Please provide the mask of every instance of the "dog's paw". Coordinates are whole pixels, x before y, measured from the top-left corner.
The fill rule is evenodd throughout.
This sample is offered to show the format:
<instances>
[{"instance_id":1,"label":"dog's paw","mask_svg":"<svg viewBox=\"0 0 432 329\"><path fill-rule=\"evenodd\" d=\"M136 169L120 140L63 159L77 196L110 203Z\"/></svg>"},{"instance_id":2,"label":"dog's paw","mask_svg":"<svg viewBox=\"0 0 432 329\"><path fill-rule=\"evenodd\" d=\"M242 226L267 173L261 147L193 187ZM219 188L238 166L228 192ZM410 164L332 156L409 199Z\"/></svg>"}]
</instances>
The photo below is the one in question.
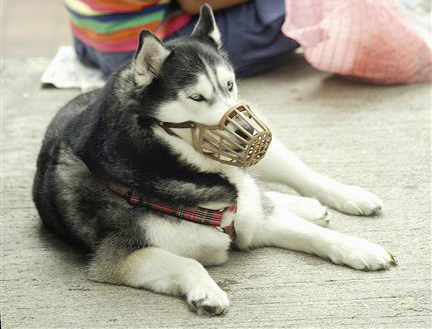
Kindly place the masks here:
<instances>
[{"instance_id":1,"label":"dog's paw","mask_svg":"<svg viewBox=\"0 0 432 329\"><path fill-rule=\"evenodd\" d=\"M391 266L397 264L396 260L392 253L378 245L359 238L350 237L346 237L334 243L329 254L329 258L336 264L343 264L358 270L371 271L375 271L387 269Z\"/></svg>"},{"instance_id":2,"label":"dog's paw","mask_svg":"<svg viewBox=\"0 0 432 329\"><path fill-rule=\"evenodd\" d=\"M191 290L187 295L187 300L189 307L200 315L207 315L212 316L225 314L228 310L229 306L229 300L225 292L221 289L214 283L207 285L200 285Z\"/></svg>"},{"instance_id":3,"label":"dog's paw","mask_svg":"<svg viewBox=\"0 0 432 329\"><path fill-rule=\"evenodd\" d=\"M375 215L381 212L383 207L383 203L379 197L372 193L362 188L357 186L348 185L344 185L338 189L337 195L335 195L331 198L334 208L344 213L352 215Z\"/></svg>"},{"instance_id":4,"label":"dog's paw","mask_svg":"<svg viewBox=\"0 0 432 329\"><path fill-rule=\"evenodd\" d=\"M302 198L296 202L295 206L296 208L294 212L299 216L320 226L326 227L329 225L331 217L330 213L328 211L327 207L323 206L318 200L309 198Z\"/></svg>"},{"instance_id":5,"label":"dog's paw","mask_svg":"<svg viewBox=\"0 0 432 329\"><path fill-rule=\"evenodd\" d=\"M296 215L323 227L328 227L331 217L326 207L321 204L318 200L310 197L292 196L276 192L271 191L266 193L272 201L278 206L280 211L288 212L293 213Z\"/></svg>"}]
</instances>

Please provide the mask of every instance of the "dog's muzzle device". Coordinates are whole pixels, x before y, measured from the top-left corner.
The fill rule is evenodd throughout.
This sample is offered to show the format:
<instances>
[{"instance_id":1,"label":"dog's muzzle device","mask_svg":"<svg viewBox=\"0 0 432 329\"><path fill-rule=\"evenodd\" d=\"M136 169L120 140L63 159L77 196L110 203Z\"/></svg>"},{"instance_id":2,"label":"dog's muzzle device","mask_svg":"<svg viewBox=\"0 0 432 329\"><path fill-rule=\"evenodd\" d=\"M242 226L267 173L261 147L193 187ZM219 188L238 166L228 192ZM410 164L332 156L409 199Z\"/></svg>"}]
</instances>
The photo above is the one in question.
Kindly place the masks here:
<instances>
[{"instance_id":1,"label":"dog's muzzle device","mask_svg":"<svg viewBox=\"0 0 432 329\"><path fill-rule=\"evenodd\" d=\"M208 157L219 162L240 167L248 167L256 164L263 158L267 151L272 139L272 134L268 128L251 110L249 105L245 104L238 104L228 109L228 110L217 125L207 125L191 121L181 123L159 122L159 124L169 135L179 136L172 131L171 128L187 128L191 129L192 143L195 150Z\"/></svg>"}]
</instances>

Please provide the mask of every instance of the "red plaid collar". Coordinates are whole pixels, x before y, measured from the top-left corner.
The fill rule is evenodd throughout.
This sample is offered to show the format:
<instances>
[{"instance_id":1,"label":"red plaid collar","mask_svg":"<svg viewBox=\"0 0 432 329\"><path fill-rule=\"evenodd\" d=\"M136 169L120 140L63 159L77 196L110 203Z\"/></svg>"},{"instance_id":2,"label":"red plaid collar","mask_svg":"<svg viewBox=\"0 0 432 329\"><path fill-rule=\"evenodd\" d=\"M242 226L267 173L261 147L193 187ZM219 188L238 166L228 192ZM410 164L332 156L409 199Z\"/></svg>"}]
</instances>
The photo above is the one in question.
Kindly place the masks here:
<instances>
[{"instance_id":1,"label":"red plaid collar","mask_svg":"<svg viewBox=\"0 0 432 329\"><path fill-rule=\"evenodd\" d=\"M107 184L108 189L113 193L125 199L132 207L147 207L153 210L157 211L182 219L200 224L214 226L218 228L223 232L229 235L232 241L234 241L236 237L236 233L234 225L234 221L233 220L229 226L221 227L222 217L225 212L229 212L236 213L237 208L236 204L218 210L214 210L200 207L174 207L158 202L151 202L147 200L134 188L124 188L111 184Z\"/></svg>"}]
</instances>

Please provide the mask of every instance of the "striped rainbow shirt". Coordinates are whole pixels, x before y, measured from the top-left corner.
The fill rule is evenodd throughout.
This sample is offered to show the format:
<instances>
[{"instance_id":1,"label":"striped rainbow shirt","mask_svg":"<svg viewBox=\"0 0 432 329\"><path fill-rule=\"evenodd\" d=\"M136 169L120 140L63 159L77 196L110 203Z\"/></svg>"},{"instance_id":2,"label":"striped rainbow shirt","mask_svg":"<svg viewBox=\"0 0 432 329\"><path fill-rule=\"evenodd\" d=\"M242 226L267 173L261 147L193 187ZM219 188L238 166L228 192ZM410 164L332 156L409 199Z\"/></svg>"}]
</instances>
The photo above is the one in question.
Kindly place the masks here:
<instances>
[{"instance_id":1,"label":"striped rainbow shirt","mask_svg":"<svg viewBox=\"0 0 432 329\"><path fill-rule=\"evenodd\" d=\"M70 16L71 25L74 36L86 44L102 52L114 52L133 51L137 48L139 31L145 28L153 31L162 39L168 36L178 30L189 22L191 15L179 10L167 12L171 0L65 0L65 4Z\"/></svg>"}]
</instances>

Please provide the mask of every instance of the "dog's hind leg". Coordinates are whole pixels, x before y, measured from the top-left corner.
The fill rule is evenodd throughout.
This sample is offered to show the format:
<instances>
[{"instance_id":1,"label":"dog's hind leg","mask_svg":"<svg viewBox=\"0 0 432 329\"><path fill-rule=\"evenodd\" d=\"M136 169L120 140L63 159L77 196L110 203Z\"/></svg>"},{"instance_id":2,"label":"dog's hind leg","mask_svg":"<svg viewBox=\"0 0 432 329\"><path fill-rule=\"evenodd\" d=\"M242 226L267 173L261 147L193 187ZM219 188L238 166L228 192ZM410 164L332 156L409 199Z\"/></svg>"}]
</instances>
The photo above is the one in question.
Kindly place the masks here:
<instances>
[{"instance_id":1,"label":"dog's hind leg","mask_svg":"<svg viewBox=\"0 0 432 329\"><path fill-rule=\"evenodd\" d=\"M193 259L179 256L160 248L150 247L134 250L126 248L120 239L114 236L110 236L102 241L95 253L93 258L89 265L89 278L96 281L106 282L151 290L160 293L177 296L185 296L189 307L199 314L214 315L219 315L227 312L229 305L229 301L225 292L219 287L200 263Z\"/></svg>"},{"instance_id":2,"label":"dog's hind leg","mask_svg":"<svg viewBox=\"0 0 432 329\"><path fill-rule=\"evenodd\" d=\"M359 270L379 270L389 268L394 262L393 256L382 247L359 238L352 237L326 228L321 227L294 215L283 212L283 208L276 207L272 215L264 220L257 226L251 242L251 247L271 246L314 254L329 259L336 264L343 264Z\"/></svg>"},{"instance_id":3,"label":"dog's hind leg","mask_svg":"<svg viewBox=\"0 0 432 329\"><path fill-rule=\"evenodd\" d=\"M305 196L316 198L322 203L345 213L355 215L370 215L379 213L383 205L381 200L375 195L362 188L350 185L346 185L318 173L309 168L297 157L293 154L275 138L270 145L269 149L265 157L256 166L250 167L260 179L273 182L286 184Z\"/></svg>"},{"instance_id":4,"label":"dog's hind leg","mask_svg":"<svg viewBox=\"0 0 432 329\"><path fill-rule=\"evenodd\" d=\"M311 198L293 195L272 191L265 192L270 199L280 207L283 207L287 213L289 212L321 226L326 227L328 226L331 218L330 214L327 209L327 207L323 206L318 200Z\"/></svg>"}]
</instances>

